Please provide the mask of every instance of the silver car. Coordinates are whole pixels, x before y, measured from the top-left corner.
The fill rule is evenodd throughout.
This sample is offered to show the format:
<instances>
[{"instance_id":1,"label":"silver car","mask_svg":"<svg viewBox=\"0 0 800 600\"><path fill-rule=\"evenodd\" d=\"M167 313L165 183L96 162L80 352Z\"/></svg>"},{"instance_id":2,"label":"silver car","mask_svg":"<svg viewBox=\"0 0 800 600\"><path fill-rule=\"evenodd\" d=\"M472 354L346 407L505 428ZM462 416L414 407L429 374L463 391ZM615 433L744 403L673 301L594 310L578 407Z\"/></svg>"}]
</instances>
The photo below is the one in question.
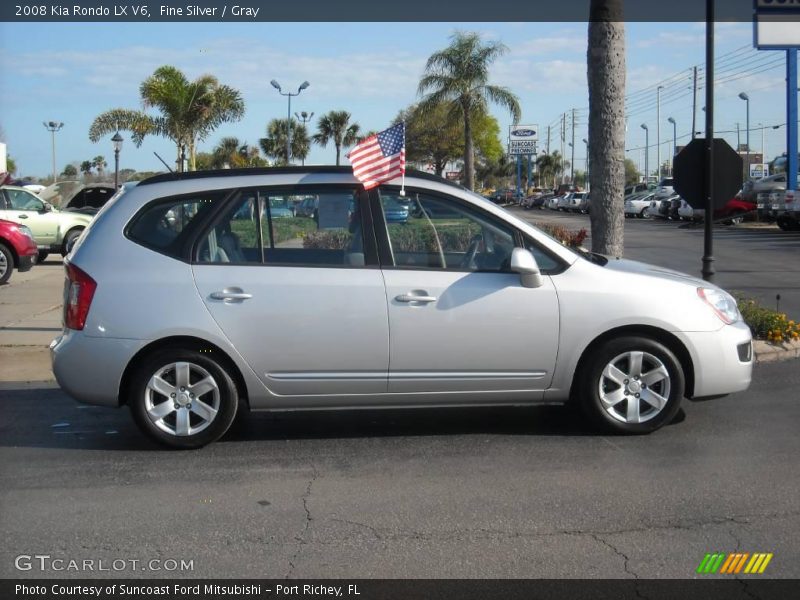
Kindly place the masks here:
<instances>
[{"instance_id":1,"label":"silver car","mask_svg":"<svg viewBox=\"0 0 800 600\"><path fill-rule=\"evenodd\" d=\"M162 444L183 448L202 446L223 436L239 410L285 410L528 405L575 402L603 430L633 434L650 432L672 421L683 398L708 397L746 390L752 371L751 335L730 295L714 286L684 274L640 263L573 251L490 201L441 179L419 173L407 174L405 196L395 181L366 192L347 167L296 168L211 171L153 177L109 202L76 244L66 263L64 330L51 344L53 371L61 387L78 401L112 407L127 405L142 431ZM272 200L314 195L319 200L317 217L271 217ZM407 222L389 222L384 210L399 203L410 207Z\"/></svg>"}]
</instances>

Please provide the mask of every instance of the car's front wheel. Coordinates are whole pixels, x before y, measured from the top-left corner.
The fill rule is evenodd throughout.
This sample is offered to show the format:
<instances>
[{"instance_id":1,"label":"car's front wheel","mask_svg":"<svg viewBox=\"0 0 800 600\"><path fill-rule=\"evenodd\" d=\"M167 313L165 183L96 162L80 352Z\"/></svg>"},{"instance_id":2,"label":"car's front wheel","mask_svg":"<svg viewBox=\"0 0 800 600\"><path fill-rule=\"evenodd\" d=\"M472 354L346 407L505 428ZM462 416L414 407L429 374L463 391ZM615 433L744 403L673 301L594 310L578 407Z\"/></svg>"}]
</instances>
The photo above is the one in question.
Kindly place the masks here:
<instances>
[{"instance_id":1,"label":"car's front wheel","mask_svg":"<svg viewBox=\"0 0 800 600\"><path fill-rule=\"evenodd\" d=\"M7 282L11 275L14 267L14 258L9 248L7 248L4 244L0 243L0 284L3 284Z\"/></svg>"},{"instance_id":2,"label":"car's front wheel","mask_svg":"<svg viewBox=\"0 0 800 600\"><path fill-rule=\"evenodd\" d=\"M82 228L76 228L67 232L66 236L64 238L62 246L61 251L62 256L66 257L71 250L75 242L81 234L83 230Z\"/></svg>"},{"instance_id":3,"label":"car's front wheel","mask_svg":"<svg viewBox=\"0 0 800 600\"><path fill-rule=\"evenodd\" d=\"M162 349L145 358L133 372L127 400L136 423L145 434L158 442L171 447L184 449L201 447L218 439L226 433L235 418L238 404L238 394L234 382L220 362L214 359L214 355L187 349Z\"/></svg>"},{"instance_id":4,"label":"car's front wheel","mask_svg":"<svg viewBox=\"0 0 800 600\"><path fill-rule=\"evenodd\" d=\"M683 371L676 357L666 346L651 338L636 336L627 336L607 341L594 351L577 374L579 400L584 411L591 420L605 430L623 434L639 434L651 432L672 421L679 409L684 392L685 382Z\"/></svg>"}]
</instances>

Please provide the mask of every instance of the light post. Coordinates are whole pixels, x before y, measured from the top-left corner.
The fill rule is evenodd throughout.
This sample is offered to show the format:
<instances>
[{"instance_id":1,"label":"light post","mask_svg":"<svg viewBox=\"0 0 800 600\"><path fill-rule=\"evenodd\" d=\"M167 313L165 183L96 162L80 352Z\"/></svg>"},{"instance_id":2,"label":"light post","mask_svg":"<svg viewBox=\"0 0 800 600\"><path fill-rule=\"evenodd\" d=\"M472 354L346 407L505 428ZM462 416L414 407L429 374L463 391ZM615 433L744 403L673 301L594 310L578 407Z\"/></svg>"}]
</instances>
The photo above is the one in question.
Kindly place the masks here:
<instances>
[{"instance_id":1,"label":"light post","mask_svg":"<svg viewBox=\"0 0 800 600\"><path fill-rule=\"evenodd\" d=\"M587 192L590 192L590 166L589 145L589 140L585 138L581 141L583 141L586 147L586 169L585 180L586 178L585 184L586 183L585 187Z\"/></svg>"},{"instance_id":2,"label":"light post","mask_svg":"<svg viewBox=\"0 0 800 600\"><path fill-rule=\"evenodd\" d=\"M673 125L673 161L670 163L674 165L674 159L677 154L677 126L676 121L673 117L669 117L667 121ZM671 173L674 175L674 166Z\"/></svg>"},{"instance_id":3,"label":"light post","mask_svg":"<svg viewBox=\"0 0 800 600\"><path fill-rule=\"evenodd\" d=\"M297 92L295 93L288 92L284 93L279 83L274 78L270 83L278 92L281 96L286 96L288 100L287 121L287 134L286 151L287 167L290 163L291 157L291 98L294 96L298 96L304 89L308 88L310 84L308 81L304 81L299 87Z\"/></svg>"},{"instance_id":4,"label":"light post","mask_svg":"<svg viewBox=\"0 0 800 600\"><path fill-rule=\"evenodd\" d=\"M302 111L298 114L296 111L295 116L299 121L301 121L305 128L306 123L310 122L314 115L314 112L309 113L305 111ZM302 166L304 166L305 155L302 159Z\"/></svg>"},{"instance_id":5,"label":"light post","mask_svg":"<svg viewBox=\"0 0 800 600\"><path fill-rule=\"evenodd\" d=\"M657 176L660 181L662 175L661 170L661 159L660 136L660 118L661 96L661 91L663 88L663 86L658 86L657 91L657 159Z\"/></svg>"},{"instance_id":6,"label":"light post","mask_svg":"<svg viewBox=\"0 0 800 600\"><path fill-rule=\"evenodd\" d=\"M750 166L750 98L744 91L737 96L746 102L746 124L747 132L746 136L747 154L746 153L747 159L746 175L749 176Z\"/></svg>"},{"instance_id":7,"label":"light post","mask_svg":"<svg viewBox=\"0 0 800 600\"><path fill-rule=\"evenodd\" d=\"M119 189L119 155L122 148L123 143L123 139L118 130L111 139L113 147L115 160L115 173L114 178L115 190Z\"/></svg>"},{"instance_id":8,"label":"light post","mask_svg":"<svg viewBox=\"0 0 800 600\"><path fill-rule=\"evenodd\" d=\"M649 183L649 127L645 124L641 124L641 128L645 130L646 135L645 154L645 183Z\"/></svg>"},{"instance_id":9,"label":"light post","mask_svg":"<svg viewBox=\"0 0 800 600\"><path fill-rule=\"evenodd\" d=\"M63 122L50 121L48 122L43 122L43 124L47 130L51 132L52 140L52 163L53 183L57 182L56 160L55 147L55 133L59 131L63 126Z\"/></svg>"},{"instance_id":10,"label":"light post","mask_svg":"<svg viewBox=\"0 0 800 600\"><path fill-rule=\"evenodd\" d=\"M571 149L570 173L570 185L574 185L574 145L572 142L568 142L568 145Z\"/></svg>"}]
</instances>

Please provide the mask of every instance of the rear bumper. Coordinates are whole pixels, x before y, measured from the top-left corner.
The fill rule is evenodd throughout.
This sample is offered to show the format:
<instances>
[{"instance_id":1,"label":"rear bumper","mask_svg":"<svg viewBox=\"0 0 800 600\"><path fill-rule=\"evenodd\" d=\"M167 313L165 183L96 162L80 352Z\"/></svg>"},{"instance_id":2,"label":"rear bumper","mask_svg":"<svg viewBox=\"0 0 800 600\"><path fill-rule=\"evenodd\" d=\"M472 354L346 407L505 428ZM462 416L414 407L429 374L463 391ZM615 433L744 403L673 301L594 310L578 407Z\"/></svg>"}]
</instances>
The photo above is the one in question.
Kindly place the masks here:
<instances>
[{"instance_id":1,"label":"rear bumper","mask_svg":"<svg viewBox=\"0 0 800 600\"><path fill-rule=\"evenodd\" d=\"M83 403L115 407L120 405L120 386L123 374L131 359L147 343L140 340L89 337L80 331L66 330L63 334L52 341L50 347L52 370L59 385L66 393L76 400Z\"/></svg>"},{"instance_id":2,"label":"rear bumper","mask_svg":"<svg viewBox=\"0 0 800 600\"><path fill-rule=\"evenodd\" d=\"M698 398L728 394L747 390L751 382L753 365L752 338L748 325L740 321L732 325L728 325L715 332L697 332L677 334L688 348L694 362L694 387L693 396Z\"/></svg>"}]
</instances>

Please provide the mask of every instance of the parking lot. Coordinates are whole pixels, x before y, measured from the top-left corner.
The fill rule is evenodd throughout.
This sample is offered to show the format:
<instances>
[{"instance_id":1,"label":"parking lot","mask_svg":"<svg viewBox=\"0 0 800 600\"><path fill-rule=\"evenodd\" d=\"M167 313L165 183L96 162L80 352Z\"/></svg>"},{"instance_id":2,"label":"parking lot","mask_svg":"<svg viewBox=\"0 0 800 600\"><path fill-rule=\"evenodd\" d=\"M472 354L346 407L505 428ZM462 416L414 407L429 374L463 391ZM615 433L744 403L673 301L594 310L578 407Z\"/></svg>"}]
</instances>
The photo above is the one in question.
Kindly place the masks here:
<instances>
[{"instance_id":1,"label":"parking lot","mask_svg":"<svg viewBox=\"0 0 800 600\"><path fill-rule=\"evenodd\" d=\"M127 411L79 406L52 385L23 382L42 378L42 347L59 329L63 269L54 259L0 288L3 383L0 389L0 461L3 483L0 493L0 577L85 577L85 572L20 572L13 566L16 555L40 553L75 559L193 560L191 572L124 570L127 576L250 577L539 577L610 578L692 577L706 552L774 552L768 575L790 579L800 576L798 486L800 372L796 362L757 366L751 390L728 398L699 403L686 402L676 422L653 435L637 437L603 437L577 424L566 408L351 411L251 415L220 442L195 452L165 452L145 439L132 424ZM719 228L716 241L718 284L767 299L781 293L781 309L800 316L798 251L800 236L766 229ZM699 272L703 230L684 230L669 222L626 221L626 256L681 270ZM541 211L519 211L526 219L588 227L588 217Z\"/></svg>"}]
</instances>

